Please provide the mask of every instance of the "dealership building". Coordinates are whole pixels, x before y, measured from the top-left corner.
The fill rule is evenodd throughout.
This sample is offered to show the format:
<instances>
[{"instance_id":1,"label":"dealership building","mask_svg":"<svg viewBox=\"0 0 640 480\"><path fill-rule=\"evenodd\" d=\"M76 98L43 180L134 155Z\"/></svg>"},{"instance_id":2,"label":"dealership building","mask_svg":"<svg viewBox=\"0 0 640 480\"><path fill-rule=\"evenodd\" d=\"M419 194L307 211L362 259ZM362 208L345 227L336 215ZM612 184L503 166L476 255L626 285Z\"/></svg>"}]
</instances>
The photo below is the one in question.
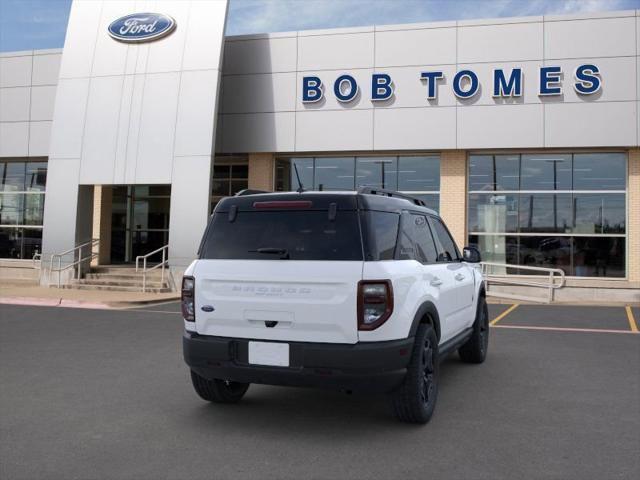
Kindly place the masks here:
<instances>
[{"instance_id":1,"label":"dealership building","mask_svg":"<svg viewBox=\"0 0 640 480\"><path fill-rule=\"evenodd\" d=\"M207 221L218 200L246 188L282 192L297 189L296 169L305 188L317 190L353 190L363 185L403 191L420 198L443 216L459 246L476 244L485 260L518 265L563 269L572 288L597 288L610 294L640 290L640 10L588 14L393 25L224 37L227 1L192 1L122 2L73 0L64 49L0 53L0 268L5 278L32 266L34 254L42 254L41 282L47 284L48 259L94 237L95 264L123 265L168 244L169 265L175 277L194 259ZM62 257L63 264L74 262L71 254Z\"/></svg>"}]
</instances>

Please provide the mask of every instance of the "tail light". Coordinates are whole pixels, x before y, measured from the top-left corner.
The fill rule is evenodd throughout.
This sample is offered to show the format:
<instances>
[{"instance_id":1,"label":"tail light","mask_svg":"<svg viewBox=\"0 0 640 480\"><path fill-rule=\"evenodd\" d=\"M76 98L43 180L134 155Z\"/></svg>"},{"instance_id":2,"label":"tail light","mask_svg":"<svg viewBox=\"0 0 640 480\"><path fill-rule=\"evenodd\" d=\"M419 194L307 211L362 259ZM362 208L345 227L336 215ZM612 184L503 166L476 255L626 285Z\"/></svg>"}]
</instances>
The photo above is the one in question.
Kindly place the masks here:
<instances>
[{"instance_id":1,"label":"tail light","mask_svg":"<svg viewBox=\"0 0 640 480\"><path fill-rule=\"evenodd\" d=\"M183 317L185 321L195 322L195 279L189 276L185 276L182 281L181 300L181 308Z\"/></svg>"},{"instance_id":2,"label":"tail light","mask_svg":"<svg viewBox=\"0 0 640 480\"><path fill-rule=\"evenodd\" d=\"M374 330L384 323L391 315L393 311L393 295L392 284L390 280L373 280L369 281L360 281L358 285L358 330Z\"/></svg>"}]
</instances>

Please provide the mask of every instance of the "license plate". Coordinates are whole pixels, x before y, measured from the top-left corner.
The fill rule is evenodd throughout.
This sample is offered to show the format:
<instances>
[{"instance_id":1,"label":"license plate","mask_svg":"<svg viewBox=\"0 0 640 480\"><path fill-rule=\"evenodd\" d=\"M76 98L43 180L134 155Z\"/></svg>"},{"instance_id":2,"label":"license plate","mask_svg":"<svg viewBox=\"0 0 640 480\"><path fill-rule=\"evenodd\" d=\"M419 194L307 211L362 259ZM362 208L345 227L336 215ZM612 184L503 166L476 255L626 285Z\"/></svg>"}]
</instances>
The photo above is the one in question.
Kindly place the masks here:
<instances>
[{"instance_id":1,"label":"license plate","mask_svg":"<svg viewBox=\"0 0 640 480\"><path fill-rule=\"evenodd\" d=\"M248 348L249 364L287 367L289 366L289 344L285 343L257 342L253 341L249 341Z\"/></svg>"}]
</instances>

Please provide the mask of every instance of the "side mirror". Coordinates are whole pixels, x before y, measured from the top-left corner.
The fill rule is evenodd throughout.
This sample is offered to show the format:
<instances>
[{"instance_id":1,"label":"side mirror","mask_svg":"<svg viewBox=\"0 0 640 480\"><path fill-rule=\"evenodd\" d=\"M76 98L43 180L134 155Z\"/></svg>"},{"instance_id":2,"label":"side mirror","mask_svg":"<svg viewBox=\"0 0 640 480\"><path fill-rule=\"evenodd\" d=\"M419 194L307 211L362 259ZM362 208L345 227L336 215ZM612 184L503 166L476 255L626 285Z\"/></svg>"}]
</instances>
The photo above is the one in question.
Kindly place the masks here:
<instances>
[{"instance_id":1,"label":"side mirror","mask_svg":"<svg viewBox=\"0 0 640 480\"><path fill-rule=\"evenodd\" d=\"M478 249L474 247L466 246L463 250L463 261L470 263L481 263L481 255Z\"/></svg>"}]
</instances>

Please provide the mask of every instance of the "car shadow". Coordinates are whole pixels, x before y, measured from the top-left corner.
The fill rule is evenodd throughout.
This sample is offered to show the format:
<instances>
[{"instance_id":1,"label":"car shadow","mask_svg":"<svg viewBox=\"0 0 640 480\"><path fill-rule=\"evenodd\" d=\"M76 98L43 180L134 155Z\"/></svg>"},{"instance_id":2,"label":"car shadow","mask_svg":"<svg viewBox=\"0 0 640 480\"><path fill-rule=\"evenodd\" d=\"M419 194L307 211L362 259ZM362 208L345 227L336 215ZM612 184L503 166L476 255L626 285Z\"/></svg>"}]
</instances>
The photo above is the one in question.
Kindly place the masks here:
<instances>
[{"instance_id":1,"label":"car shadow","mask_svg":"<svg viewBox=\"0 0 640 480\"><path fill-rule=\"evenodd\" d=\"M386 432L390 428L400 431L411 431L421 425L410 425L399 422L393 418L388 395L382 394L371 395L360 393L349 394L336 391L307 388L299 388L252 385L240 403L232 405L211 404L207 403L194 404L193 408L185 410L182 420L201 428L220 429L224 431L240 431L269 439L282 435L288 435L298 431L312 432L317 440L330 440L338 431L343 439L348 438L358 439L368 436L384 425ZM473 375L472 369L462 363L456 355L452 355L441 362L441 377L438 407L432 422L440 415L446 415L447 406L442 401L450 384L464 380L465 375Z\"/></svg>"}]
</instances>

